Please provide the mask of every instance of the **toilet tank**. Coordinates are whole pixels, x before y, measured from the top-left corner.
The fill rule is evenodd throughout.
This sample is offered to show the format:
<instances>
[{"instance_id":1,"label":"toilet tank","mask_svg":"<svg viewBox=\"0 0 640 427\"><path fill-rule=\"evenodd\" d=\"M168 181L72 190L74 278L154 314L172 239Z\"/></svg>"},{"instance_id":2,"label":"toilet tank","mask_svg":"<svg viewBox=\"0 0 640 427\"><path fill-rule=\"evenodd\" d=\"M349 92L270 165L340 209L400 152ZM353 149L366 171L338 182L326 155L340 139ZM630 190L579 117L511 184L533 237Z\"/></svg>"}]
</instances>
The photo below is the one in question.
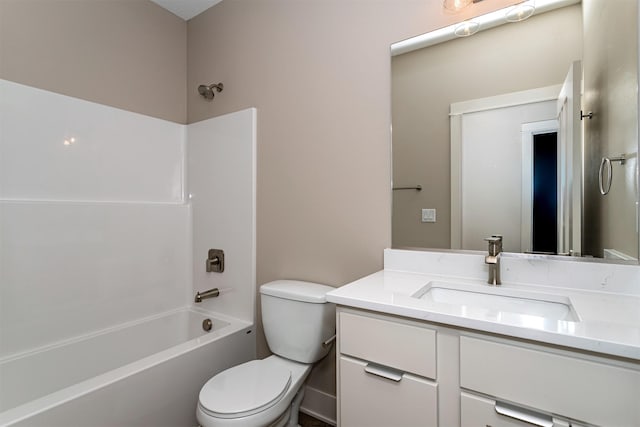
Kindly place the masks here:
<instances>
[{"instance_id":1,"label":"toilet tank","mask_svg":"<svg viewBox=\"0 0 640 427\"><path fill-rule=\"evenodd\" d=\"M278 280L260 286L262 315L262 319L265 335L270 349L273 353L285 358L303 363L314 363L326 355L330 349L331 345L323 346L323 342L329 340L335 333L335 304L326 302L326 293L334 289L329 286L309 282L290 280Z\"/></svg>"}]
</instances>

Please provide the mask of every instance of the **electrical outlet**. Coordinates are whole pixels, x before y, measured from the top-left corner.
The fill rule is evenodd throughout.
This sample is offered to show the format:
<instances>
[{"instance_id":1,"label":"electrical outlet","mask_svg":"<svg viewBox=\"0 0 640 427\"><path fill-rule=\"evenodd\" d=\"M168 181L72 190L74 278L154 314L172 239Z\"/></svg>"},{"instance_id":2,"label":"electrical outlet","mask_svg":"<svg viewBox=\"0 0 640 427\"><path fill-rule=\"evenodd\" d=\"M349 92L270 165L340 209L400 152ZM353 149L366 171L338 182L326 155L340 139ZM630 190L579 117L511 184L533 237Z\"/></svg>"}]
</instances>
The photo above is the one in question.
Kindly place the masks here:
<instances>
[{"instance_id":1,"label":"electrical outlet","mask_svg":"<svg viewBox=\"0 0 640 427\"><path fill-rule=\"evenodd\" d=\"M421 218L422 222L436 223L436 209L422 209L422 213Z\"/></svg>"}]
</instances>

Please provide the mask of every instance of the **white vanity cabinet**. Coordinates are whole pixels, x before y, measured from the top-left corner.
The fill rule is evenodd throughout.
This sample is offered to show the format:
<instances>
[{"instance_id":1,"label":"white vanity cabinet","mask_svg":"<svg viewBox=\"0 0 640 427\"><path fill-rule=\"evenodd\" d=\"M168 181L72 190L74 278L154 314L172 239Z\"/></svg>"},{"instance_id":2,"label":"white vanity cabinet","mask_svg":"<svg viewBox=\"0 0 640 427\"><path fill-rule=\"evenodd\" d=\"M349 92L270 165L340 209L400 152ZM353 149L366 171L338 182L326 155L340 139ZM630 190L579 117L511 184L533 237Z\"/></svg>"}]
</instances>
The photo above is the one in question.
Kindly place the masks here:
<instances>
[{"instance_id":1,"label":"white vanity cabinet","mask_svg":"<svg viewBox=\"0 0 640 427\"><path fill-rule=\"evenodd\" d=\"M640 363L614 358L480 332L340 306L338 312L338 424L343 427L386 426L499 427L538 426L559 427L616 426L623 427L640 426Z\"/></svg>"},{"instance_id":2,"label":"white vanity cabinet","mask_svg":"<svg viewBox=\"0 0 640 427\"><path fill-rule=\"evenodd\" d=\"M436 331L416 322L389 320L366 313L358 314L338 310L338 417L340 425L349 427L434 426L438 424L437 409L438 387L435 381L436 369Z\"/></svg>"},{"instance_id":3,"label":"white vanity cabinet","mask_svg":"<svg viewBox=\"0 0 640 427\"><path fill-rule=\"evenodd\" d=\"M461 395L462 426L505 426L528 425L513 422L517 420L529 420L537 417L538 421L528 421L534 425L569 425L576 426L583 422L589 425L612 426L640 426L640 372L637 365L555 348L488 337L462 335L460 339L460 387L468 392ZM480 396L491 396L484 401Z\"/></svg>"}]
</instances>

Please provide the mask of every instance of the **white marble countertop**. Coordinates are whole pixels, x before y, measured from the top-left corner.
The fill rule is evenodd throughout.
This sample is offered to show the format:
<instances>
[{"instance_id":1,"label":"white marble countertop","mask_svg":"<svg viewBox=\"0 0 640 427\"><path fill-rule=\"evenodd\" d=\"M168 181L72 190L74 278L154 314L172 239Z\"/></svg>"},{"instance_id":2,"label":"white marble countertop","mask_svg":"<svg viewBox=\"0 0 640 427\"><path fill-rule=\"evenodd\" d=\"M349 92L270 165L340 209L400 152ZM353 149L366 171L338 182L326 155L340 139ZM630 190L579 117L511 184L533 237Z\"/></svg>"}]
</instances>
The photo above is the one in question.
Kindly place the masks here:
<instances>
[{"instance_id":1,"label":"white marble countertop","mask_svg":"<svg viewBox=\"0 0 640 427\"><path fill-rule=\"evenodd\" d=\"M449 276L385 269L334 290L327 295L327 300L340 305L370 310L438 323L509 336L633 359L640 362L640 296L580 289L572 287L556 287L529 285L504 281L500 287L492 287L478 278L454 278ZM470 310L457 304L435 303L412 297L434 280L444 286L458 284L467 289L490 293L492 288L497 292L534 295L540 295L545 299L555 299L569 303L576 320L551 320L543 317L497 312L493 310Z\"/></svg>"}]
</instances>

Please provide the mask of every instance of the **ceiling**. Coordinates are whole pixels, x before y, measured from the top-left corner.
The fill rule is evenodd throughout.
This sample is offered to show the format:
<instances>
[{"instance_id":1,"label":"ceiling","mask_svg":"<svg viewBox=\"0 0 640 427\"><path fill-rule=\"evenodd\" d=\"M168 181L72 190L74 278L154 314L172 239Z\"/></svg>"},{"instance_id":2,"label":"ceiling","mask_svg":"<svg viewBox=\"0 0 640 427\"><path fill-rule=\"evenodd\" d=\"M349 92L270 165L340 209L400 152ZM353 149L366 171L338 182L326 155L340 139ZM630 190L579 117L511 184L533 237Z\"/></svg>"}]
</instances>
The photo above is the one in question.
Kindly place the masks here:
<instances>
[{"instance_id":1,"label":"ceiling","mask_svg":"<svg viewBox=\"0 0 640 427\"><path fill-rule=\"evenodd\" d=\"M190 19L223 0L150 0L185 20L189 20Z\"/></svg>"}]
</instances>

